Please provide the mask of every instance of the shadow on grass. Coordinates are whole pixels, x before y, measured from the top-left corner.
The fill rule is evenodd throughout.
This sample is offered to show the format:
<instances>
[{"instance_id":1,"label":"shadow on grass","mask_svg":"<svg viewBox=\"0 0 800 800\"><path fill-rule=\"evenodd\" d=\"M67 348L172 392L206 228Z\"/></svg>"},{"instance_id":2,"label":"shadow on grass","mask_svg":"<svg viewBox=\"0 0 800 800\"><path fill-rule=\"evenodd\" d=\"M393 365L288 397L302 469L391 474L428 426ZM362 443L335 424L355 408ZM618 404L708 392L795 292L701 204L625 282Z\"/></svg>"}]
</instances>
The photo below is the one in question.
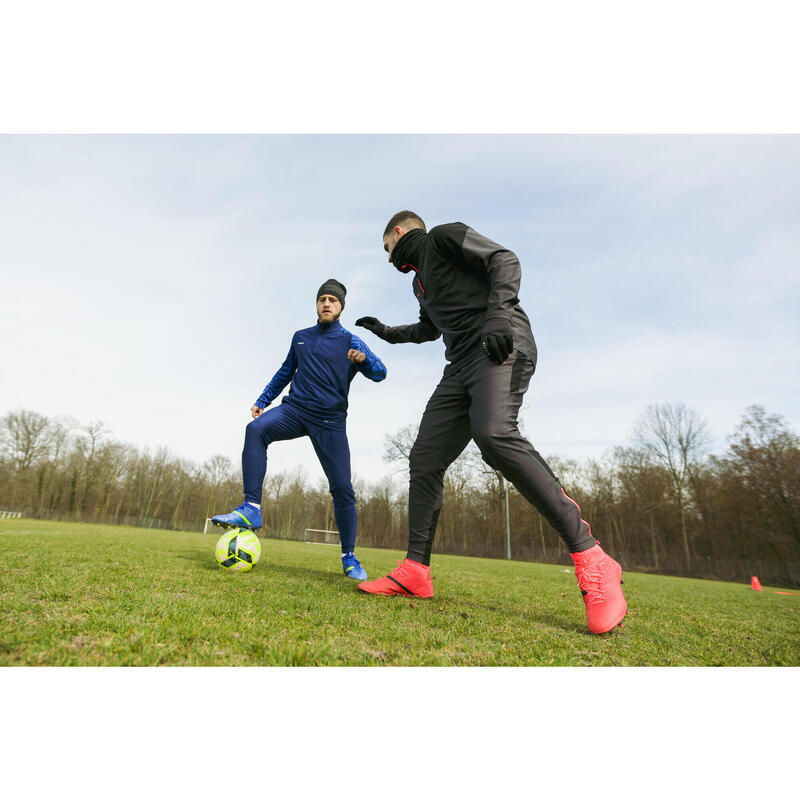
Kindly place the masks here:
<instances>
[{"instance_id":1,"label":"shadow on grass","mask_svg":"<svg viewBox=\"0 0 800 800\"><path fill-rule=\"evenodd\" d=\"M356 589L358 582L346 578L341 573L290 564L282 564L270 560L260 562L255 568L260 573L275 579L309 579L320 580L333 587L349 593ZM356 591L353 593L373 602L422 603L429 604L434 611L457 615L463 612L478 611L485 613L501 612L501 607L492 603L481 603L449 592L437 595L430 599L403 597L376 598L365 593ZM554 613L540 610L532 611L526 609L523 613L530 620L531 624L560 629L566 632L590 635L583 624L568 623ZM188 550L178 558L195 564L204 571L220 572L219 568L212 554Z\"/></svg>"},{"instance_id":2,"label":"shadow on grass","mask_svg":"<svg viewBox=\"0 0 800 800\"><path fill-rule=\"evenodd\" d=\"M290 564L286 565L271 561L260 561L254 569L261 573L267 573L278 576L301 578L312 576L316 579L322 579L332 585L339 585L349 590L357 585L356 581L347 579L344 575L336 572L327 571L311 567L302 567ZM192 562L205 571L219 572L221 568L217 563L213 555L193 550L186 550L179 558L185 561Z\"/></svg>"},{"instance_id":3,"label":"shadow on grass","mask_svg":"<svg viewBox=\"0 0 800 800\"><path fill-rule=\"evenodd\" d=\"M177 557L185 561L193 562L203 569L210 571L217 571L221 568L217 564L212 553L202 553L195 550L190 550Z\"/></svg>"},{"instance_id":4,"label":"shadow on grass","mask_svg":"<svg viewBox=\"0 0 800 800\"><path fill-rule=\"evenodd\" d=\"M504 617L508 616L515 619L521 614L533 625L540 625L551 628L557 628L569 633L585 634L590 636L585 624L564 621L563 617L553 612L549 612L538 609L533 611L529 609L504 610L499 606L493 603L483 603L468 599L461 599L457 595L441 596L437 599L442 609L451 613L464 615L469 610L485 613L499 613ZM532 630L532 635L536 634Z\"/></svg>"}]
</instances>

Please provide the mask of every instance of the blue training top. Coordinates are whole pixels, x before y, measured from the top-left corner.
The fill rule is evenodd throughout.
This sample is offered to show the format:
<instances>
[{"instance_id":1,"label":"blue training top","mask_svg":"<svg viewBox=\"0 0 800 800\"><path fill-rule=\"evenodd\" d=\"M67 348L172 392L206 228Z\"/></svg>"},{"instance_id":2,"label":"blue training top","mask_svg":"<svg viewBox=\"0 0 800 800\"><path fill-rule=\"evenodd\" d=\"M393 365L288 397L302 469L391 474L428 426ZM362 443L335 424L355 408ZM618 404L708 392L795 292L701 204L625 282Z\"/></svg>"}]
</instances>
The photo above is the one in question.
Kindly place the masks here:
<instances>
[{"instance_id":1,"label":"blue training top","mask_svg":"<svg viewBox=\"0 0 800 800\"><path fill-rule=\"evenodd\" d=\"M290 391L283 401L295 407L305 416L318 423L338 426L344 424L347 414L349 386L358 371L375 382L383 381L387 373L385 366L360 338L346 330L338 321L331 323L318 323L314 326L294 333L289 352L282 366L267 385L254 405L265 409L291 381ZM361 364L354 364L347 357L347 351L355 348L367 356Z\"/></svg>"}]
</instances>

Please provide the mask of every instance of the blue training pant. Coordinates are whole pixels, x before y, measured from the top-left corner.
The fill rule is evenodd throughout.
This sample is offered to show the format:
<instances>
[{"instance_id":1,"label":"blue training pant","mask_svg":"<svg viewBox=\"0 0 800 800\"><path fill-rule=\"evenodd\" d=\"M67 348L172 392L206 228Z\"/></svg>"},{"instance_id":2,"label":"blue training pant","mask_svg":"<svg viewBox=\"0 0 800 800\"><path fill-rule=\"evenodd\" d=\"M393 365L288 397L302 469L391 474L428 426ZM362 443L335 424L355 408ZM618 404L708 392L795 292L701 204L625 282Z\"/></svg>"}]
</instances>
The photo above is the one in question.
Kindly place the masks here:
<instances>
[{"instance_id":1,"label":"blue training pant","mask_svg":"<svg viewBox=\"0 0 800 800\"><path fill-rule=\"evenodd\" d=\"M242 455L242 464L245 500L261 504L263 482L267 467L267 448L272 442L289 440L308 435L328 480L334 507L334 516L340 538L342 552L353 552L356 538L357 518L354 492L352 488L349 445L345 429L331 429L315 425L288 404L284 403L264 412L246 426L245 439Z\"/></svg>"}]
</instances>

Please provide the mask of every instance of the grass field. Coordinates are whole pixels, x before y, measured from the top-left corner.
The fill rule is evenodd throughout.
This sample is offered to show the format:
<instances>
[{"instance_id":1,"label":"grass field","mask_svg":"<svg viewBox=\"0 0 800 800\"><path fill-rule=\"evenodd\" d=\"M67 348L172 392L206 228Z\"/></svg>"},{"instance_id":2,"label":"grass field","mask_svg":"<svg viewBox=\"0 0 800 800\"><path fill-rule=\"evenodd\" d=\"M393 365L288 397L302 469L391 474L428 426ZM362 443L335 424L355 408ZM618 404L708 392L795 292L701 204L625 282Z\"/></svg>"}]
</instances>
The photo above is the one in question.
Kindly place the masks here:
<instances>
[{"instance_id":1,"label":"grass field","mask_svg":"<svg viewBox=\"0 0 800 800\"><path fill-rule=\"evenodd\" d=\"M624 626L603 637L589 636L576 580L567 565L550 565L437 555L432 570L436 595L431 601L366 596L341 574L338 548L262 538L262 559L250 574L229 574L216 565L213 555L214 535L22 519L0 521L0 665L447 665L800 665L800 597L752 592L747 585L631 573L623 575L630 610ZM362 549L358 552L371 578L394 568L397 551Z\"/></svg>"}]
</instances>

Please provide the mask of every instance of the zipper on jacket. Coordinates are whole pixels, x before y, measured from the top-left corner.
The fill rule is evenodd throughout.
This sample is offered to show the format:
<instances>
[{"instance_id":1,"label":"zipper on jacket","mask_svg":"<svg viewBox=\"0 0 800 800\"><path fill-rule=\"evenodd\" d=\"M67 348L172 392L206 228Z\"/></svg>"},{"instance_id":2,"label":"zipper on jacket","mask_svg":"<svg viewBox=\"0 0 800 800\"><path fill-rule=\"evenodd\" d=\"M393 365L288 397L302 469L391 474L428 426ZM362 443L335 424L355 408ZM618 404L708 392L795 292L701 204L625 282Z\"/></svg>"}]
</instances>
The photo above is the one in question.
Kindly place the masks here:
<instances>
[{"instance_id":1,"label":"zipper on jacket","mask_svg":"<svg viewBox=\"0 0 800 800\"><path fill-rule=\"evenodd\" d=\"M423 295L425 292L423 285L422 287L421 281L419 277L419 273L418 268L410 264L406 265L416 272L415 273L417 283ZM418 297L420 295L415 295Z\"/></svg>"}]
</instances>

